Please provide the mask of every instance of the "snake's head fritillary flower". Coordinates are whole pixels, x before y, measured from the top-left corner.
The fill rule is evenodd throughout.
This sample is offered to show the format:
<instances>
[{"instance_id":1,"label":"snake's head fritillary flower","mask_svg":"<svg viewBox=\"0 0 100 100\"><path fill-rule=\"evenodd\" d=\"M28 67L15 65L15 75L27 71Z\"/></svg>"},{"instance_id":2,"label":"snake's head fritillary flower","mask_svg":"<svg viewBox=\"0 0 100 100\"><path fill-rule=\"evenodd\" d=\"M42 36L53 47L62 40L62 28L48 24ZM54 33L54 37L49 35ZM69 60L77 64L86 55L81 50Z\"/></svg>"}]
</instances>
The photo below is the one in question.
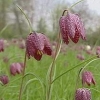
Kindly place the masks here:
<instances>
[{"instance_id":1,"label":"snake's head fritillary flower","mask_svg":"<svg viewBox=\"0 0 100 100\"><path fill-rule=\"evenodd\" d=\"M82 72L82 84L88 83L86 84L89 86L90 86L92 82L95 86L96 81L95 83L95 81L93 75L90 71L86 71Z\"/></svg>"},{"instance_id":2,"label":"snake's head fritillary flower","mask_svg":"<svg viewBox=\"0 0 100 100\"><path fill-rule=\"evenodd\" d=\"M75 43L77 43L78 42L80 37L84 40L85 40L85 30L83 24L83 22L82 22L80 17L76 14L69 13L67 10L67 14L65 17L64 15L61 17L59 22L61 34L62 34L63 41L67 44L69 43L69 38Z\"/></svg>"},{"instance_id":3,"label":"snake's head fritillary flower","mask_svg":"<svg viewBox=\"0 0 100 100\"><path fill-rule=\"evenodd\" d=\"M84 55L80 54L78 54L77 57L79 60L84 60L85 59Z\"/></svg>"},{"instance_id":4,"label":"snake's head fritillary flower","mask_svg":"<svg viewBox=\"0 0 100 100\"><path fill-rule=\"evenodd\" d=\"M1 77L0 75L0 80L4 85L8 83L9 81L9 79L7 75L2 75Z\"/></svg>"},{"instance_id":5,"label":"snake's head fritillary flower","mask_svg":"<svg viewBox=\"0 0 100 100\"><path fill-rule=\"evenodd\" d=\"M25 49L25 43L24 39L19 39L18 46L20 49Z\"/></svg>"},{"instance_id":6,"label":"snake's head fritillary flower","mask_svg":"<svg viewBox=\"0 0 100 100\"><path fill-rule=\"evenodd\" d=\"M4 50L4 40L2 38L0 41L0 52L3 52Z\"/></svg>"},{"instance_id":7,"label":"snake's head fritillary flower","mask_svg":"<svg viewBox=\"0 0 100 100\"><path fill-rule=\"evenodd\" d=\"M91 93L89 89L87 88L80 88L76 90L75 96L75 100L91 100Z\"/></svg>"},{"instance_id":8,"label":"snake's head fritillary flower","mask_svg":"<svg viewBox=\"0 0 100 100\"><path fill-rule=\"evenodd\" d=\"M96 54L99 59L100 57L100 47L99 45L96 49Z\"/></svg>"},{"instance_id":9,"label":"snake's head fritillary flower","mask_svg":"<svg viewBox=\"0 0 100 100\"><path fill-rule=\"evenodd\" d=\"M19 43L19 48L21 49L25 49L25 45L22 41L22 43Z\"/></svg>"},{"instance_id":10,"label":"snake's head fritillary flower","mask_svg":"<svg viewBox=\"0 0 100 100\"><path fill-rule=\"evenodd\" d=\"M86 50L86 53L90 55L94 55L94 52L91 50Z\"/></svg>"},{"instance_id":11,"label":"snake's head fritillary flower","mask_svg":"<svg viewBox=\"0 0 100 100\"><path fill-rule=\"evenodd\" d=\"M100 50L96 50L96 54L99 59L100 57Z\"/></svg>"},{"instance_id":12,"label":"snake's head fritillary flower","mask_svg":"<svg viewBox=\"0 0 100 100\"><path fill-rule=\"evenodd\" d=\"M16 74L20 74L23 70L23 64L21 63L12 63L10 66L10 73L15 76Z\"/></svg>"},{"instance_id":13,"label":"snake's head fritillary flower","mask_svg":"<svg viewBox=\"0 0 100 100\"><path fill-rule=\"evenodd\" d=\"M100 50L100 46L98 46L97 45L96 50Z\"/></svg>"},{"instance_id":14,"label":"snake's head fritillary flower","mask_svg":"<svg viewBox=\"0 0 100 100\"><path fill-rule=\"evenodd\" d=\"M32 57L36 58L35 59L39 61L40 59L41 61L42 56L44 53L48 55L52 55L52 52L51 45L48 38L43 34L41 33L37 33L33 32L35 33L30 33L27 38L26 43L26 52L29 59L31 55Z\"/></svg>"}]
</instances>

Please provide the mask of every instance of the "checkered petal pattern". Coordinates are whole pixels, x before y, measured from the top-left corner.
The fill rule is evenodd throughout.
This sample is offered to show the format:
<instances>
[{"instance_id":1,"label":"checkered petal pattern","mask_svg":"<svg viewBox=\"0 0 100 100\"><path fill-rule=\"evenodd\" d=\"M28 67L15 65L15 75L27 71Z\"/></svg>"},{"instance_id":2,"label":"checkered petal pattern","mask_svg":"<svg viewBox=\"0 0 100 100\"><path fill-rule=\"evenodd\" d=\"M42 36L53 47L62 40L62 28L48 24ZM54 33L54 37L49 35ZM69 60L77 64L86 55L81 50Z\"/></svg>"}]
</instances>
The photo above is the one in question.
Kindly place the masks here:
<instances>
[{"instance_id":1,"label":"checkered petal pattern","mask_svg":"<svg viewBox=\"0 0 100 100\"><path fill-rule=\"evenodd\" d=\"M2 85L6 85L9 81L9 79L7 75L1 75L0 77L0 81L4 84Z\"/></svg>"},{"instance_id":2,"label":"checkered petal pattern","mask_svg":"<svg viewBox=\"0 0 100 100\"><path fill-rule=\"evenodd\" d=\"M78 42L80 37L84 40L86 39L85 36L86 38L85 33L85 31L83 23L80 17L76 14L74 14L67 12L67 15L66 16L62 16L59 21L60 29L64 43L68 44L69 42L69 38L75 43L77 43Z\"/></svg>"},{"instance_id":3,"label":"checkered petal pattern","mask_svg":"<svg viewBox=\"0 0 100 100\"><path fill-rule=\"evenodd\" d=\"M52 54L52 50L49 40L44 34L40 33L33 32L35 33L30 33L27 38L26 43L26 52L29 59L31 55L32 57L36 58L35 59L39 61L40 59L41 61L42 56L44 53L48 55L51 55Z\"/></svg>"},{"instance_id":4,"label":"checkered petal pattern","mask_svg":"<svg viewBox=\"0 0 100 100\"><path fill-rule=\"evenodd\" d=\"M89 89L87 88L80 88L76 90L75 96L75 100L91 100L91 93Z\"/></svg>"},{"instance_id":5,"label":"checkered petal pattern","mask_svg":"<svg viewBox=\"0 0 100 100\"><path fill-rule=\"evenodd\" d=\"M95 83L95 81L93 75L90 71L84 71L82 74L82 84L88 83L86 84L89 86L90 86L92 82L95 86L96 81Z\"/></svg>"}]
</instances>

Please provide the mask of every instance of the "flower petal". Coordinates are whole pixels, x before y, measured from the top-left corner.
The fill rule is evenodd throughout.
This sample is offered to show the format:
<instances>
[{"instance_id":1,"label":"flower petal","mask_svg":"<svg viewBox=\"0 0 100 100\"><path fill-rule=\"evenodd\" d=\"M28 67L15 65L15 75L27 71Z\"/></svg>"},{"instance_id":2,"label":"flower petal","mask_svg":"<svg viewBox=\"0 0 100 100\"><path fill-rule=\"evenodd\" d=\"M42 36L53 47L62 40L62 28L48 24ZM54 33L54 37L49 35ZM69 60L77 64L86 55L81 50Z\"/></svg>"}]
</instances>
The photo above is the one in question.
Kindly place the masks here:
<instances>
[{"instance_id":1,"label":"flower petal","mask_svg":"<svg viewBox=\"0 0 100 100\"><path fill-rule=\"evenodd\" d=\"M75 20L74 19L76 26L77 24L77 29L81 36L81 38L85 40L86 39L84 26L82 21L80 17L79 18L78 14L74 14Z\"/></svg>"},{"instance_id":2,"label":"flower petal","mask_svg":"<svg viewBox=\"0 0 100 100\"><path fill-rule=\"evenodd\" d=\"M75 35L75 25L74 21L75 17L72 15L75 15L68 12L65 18L65 28L67 32L67 34L71 36L73 39Z\"/></svg>"},{"instance_id":3,"label":"flower petal","mask_svg":"<svg viewBox=\"0 0 100 100\"><path fill-rule=\"evenodd\" d=\"M71 40L75 43L77 43L79 41L80 35L76 27L75 31L76 31L74 38L73 39L70 35Z\"/></svg>"},{"instance_id":4,"label":"flower petal","mask_svg":"<svg viewBox=\"0 0 100 100\"><path fill-rule=\"evenodd\" d=\"M60 19L59 23L60 27L61 34L63 39L64 43L68 44L69 42L68 35L68 31L67 31L65 23L66 23L65 20L65 16L62 16Z\"/></svg>"},{"instance_id":5,"label":"flower petal","mask_svg":"<svg viewBox=\"0 0 100 100\"><path fill-rule=\"evenodd\" d=\"M43 40L41 40L40 36L41 34L40 33L32 33L27 37L27 40L26 40L26 53L27 53L28 58L30 58L31 55L32 57L36 58L37 60L39 60L41 56L37 54L37 50L39 50L39 51L43 51L43 48L44 48L44 41ZM37 56L37 57L36 56ZM39 58L38 58L39 57Z\"/></svg>"}]
</instances>

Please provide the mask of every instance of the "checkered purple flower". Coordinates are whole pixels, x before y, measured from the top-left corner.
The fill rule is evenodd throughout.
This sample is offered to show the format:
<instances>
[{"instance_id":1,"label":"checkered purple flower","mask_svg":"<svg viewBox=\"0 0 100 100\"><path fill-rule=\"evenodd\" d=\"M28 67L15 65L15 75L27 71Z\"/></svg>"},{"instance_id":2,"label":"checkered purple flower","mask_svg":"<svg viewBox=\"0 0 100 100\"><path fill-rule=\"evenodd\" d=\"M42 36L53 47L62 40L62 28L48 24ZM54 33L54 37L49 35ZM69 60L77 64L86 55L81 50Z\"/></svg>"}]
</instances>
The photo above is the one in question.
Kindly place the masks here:
<instances>
[{"instance_id":1,"label":"checkered purple flower","mask_svg":"<svg viewBox=\"0 0 100 100\"><path fill-rule=\"evenodd\" d=\"M99 59L100 57L100 47L99 45L96 49L96 54Z\"/></svg>"},{"instance_id":2,"label":"checkered purple flower","mask_svg":"<svg viewBox=\"0 0 100 100\"><path fill-rule=\"evenodd\" d=\"M85 40L85 30L83 24L83 22L82 22L80 17L76 14L69 13L67 10L67 15L66 16L62 16L60 19L59 23L60 27L60 29L64 43L68 44L69 42L69 38L75 43L77 43L78 42L80 37L84 40Z\"/></svg>"},{"instance_id":3,"label":"checkered purple flower","mask_svg":"<svg viewBox=\"0 0 100 100\"><path fill-rule=\"evenodd\" d=\"M22 73L24 65L23 63L12 63L10 66L10 73L15 76L17 74L18 74Z\"/></svg>"},{"instance_id":4,"label":"checkered purple flower","mask_svg":"<svg viewBox=\"0 0 100 100\"><path fill-rule=\"evenodd\" d=\"M91 100L91 93L89 89L87 88L80 88L76 90L75 96L75 100Z\"/></svg>"},{"instance_id":5,"label":"checkered purple flower","mask_svg":"<svg viewBox=\"0 0 100 100\"><path fill-rule=\"evenodd\" d=\"M4 50L4 40L2 39L0 39L0 52L3 52Z\"/></svg>"},{"instance_id":6,"label":"checkered purple flower","mask_svg":"<svg viewBox=\"0 0 100 100\"><path fill-rule=\"evenodd\" d=\"M94 79L93 74L89 71L85 71L83 72L82 73L82 84L88 83L86 84L89 86L90 86L92 82L95 86L96 83Z\"/></svg>"},{"instance_id":7,"label":"checkered purple flower","mask_svg":"<svg viewBox=\"0 0 100 100\"><path fill-rule=\"evenodd\" d=\"M77 54L77 58L80 60L84 60L85 59L84 55L80 54Z\"/></svg>"},{"instance_id":8,"label":"checkered purple flower","mask_svg":"<svg viewBox=\"0 0 100 100\"><path fill-rule=\"evenodd\" d=\"M30 33L27 38L26 43L26 52L29 59L31 55L32 57L36 58L35 59L39 61L40 59L41 61L42 56L44 53L48 55L52 55L52 52L51 45L48 38L43 34L41 33L37 33L33 32L35 33Z\"/></svg>"},{"instance_id":9,"label":"checkered purple flower","mask_svg":"<svg viewBox=\"0 0 100 100\"><path fill-rule=\"evenodd\" d=\"M0 76L0 80L5 86L9 81L9 79L7 75L2 75Z\"/></svg>"}]
</instances>

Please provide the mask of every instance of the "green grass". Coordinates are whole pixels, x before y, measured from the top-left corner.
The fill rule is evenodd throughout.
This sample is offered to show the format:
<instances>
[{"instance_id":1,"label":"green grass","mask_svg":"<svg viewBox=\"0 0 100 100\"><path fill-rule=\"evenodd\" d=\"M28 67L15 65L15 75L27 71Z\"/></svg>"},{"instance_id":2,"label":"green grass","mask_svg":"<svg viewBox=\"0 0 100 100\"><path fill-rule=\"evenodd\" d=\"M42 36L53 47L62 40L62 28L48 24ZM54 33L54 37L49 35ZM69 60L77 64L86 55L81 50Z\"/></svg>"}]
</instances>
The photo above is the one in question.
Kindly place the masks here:
<instances>
[{"instance_id":1,"label":"green grass","mask_svg":"<svg viewBox=\"0 0 100 100\"><path fill-rule=\"evenodd\" d=\"M37 61L33 58L32 58L28 60L27 58L26 72L24 73L30 73L35 74L33 75L27 75L24 79L24 86L26 86L25 90L23 92L22 96L22 100L44 100L43 88L42 87L39 80L37 80L37 79L34 75L36 75L39 78L46 84L46 79L47 71L53 59L50 57L44 54L41 61ZM8 75L10 79L9 83L5 86L0 85L0 98L3 98L3 100L18 100L18 96L20 87L21 79L21 74L19 75L14 76L10 75L9 71L9 67L11 63L16 62L22 62L24 59L24 53L25 51L20 49L16 46L13 45L5 49L5 51L1 53L0 54L0 69L1 73L4 73ZM52 92L52 96L51 100L73 100L76 87L76 82L78 85L77 89L82 87L80 78L77 82L77 76L80 69L82 67L88 63L86 63L81 66L78 67L67 73L61 77L52 84L54 84ZM59 75L77 65L82 62L76 58L77 52L75 50L68 48L65 53L60 53L56 62L56 66L57 68L55 77L59 76ZM92 62L86 69L91 71L94 75L96 82L96 86L92 85L89 87L86 84L86 88L87 87L91 89L92 95L92 100L100 100L100 60L99 60ZM10 58L11 58L8 63L4 63L2 59L3 56L7 56ZM84 51L85 59L86 60L92 57L93 56L87 55Z\"/></svg>"}]
</instances>

